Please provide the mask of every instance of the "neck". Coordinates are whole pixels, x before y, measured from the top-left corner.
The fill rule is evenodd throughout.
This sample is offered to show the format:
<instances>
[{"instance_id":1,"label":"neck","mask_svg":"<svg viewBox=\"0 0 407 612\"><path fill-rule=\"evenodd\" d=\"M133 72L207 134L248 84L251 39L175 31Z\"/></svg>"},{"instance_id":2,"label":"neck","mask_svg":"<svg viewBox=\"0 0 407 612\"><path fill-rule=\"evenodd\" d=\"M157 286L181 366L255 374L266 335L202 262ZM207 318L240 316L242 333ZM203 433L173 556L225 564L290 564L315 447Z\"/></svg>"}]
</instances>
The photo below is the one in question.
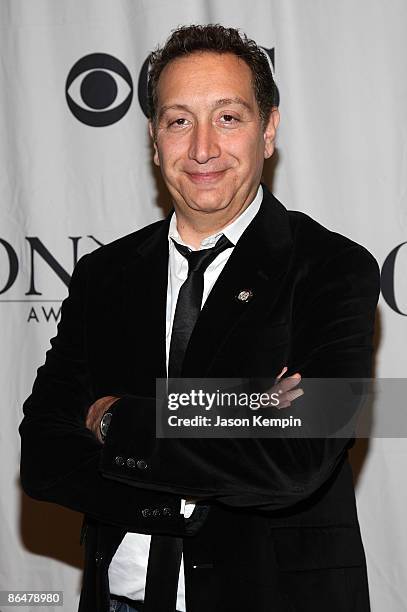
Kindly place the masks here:
<instances>
[{"instance_id":1,"label":"neck","mask_svg":"<svg viewBox=\"0 0 407 612\"><path fill-rule=\"evenodd\" d=\"M200 246L201 242L207 237L217 233L229 225L240 216L255 198L255 192L248 197L241 207L232 211L227 207L222 210L218 210L211 212L206 212L189 209L181 209L175 202L174 206L177 220L177 230L183 242L192 246L197 250Z\"/></svg>"}]
</instances>

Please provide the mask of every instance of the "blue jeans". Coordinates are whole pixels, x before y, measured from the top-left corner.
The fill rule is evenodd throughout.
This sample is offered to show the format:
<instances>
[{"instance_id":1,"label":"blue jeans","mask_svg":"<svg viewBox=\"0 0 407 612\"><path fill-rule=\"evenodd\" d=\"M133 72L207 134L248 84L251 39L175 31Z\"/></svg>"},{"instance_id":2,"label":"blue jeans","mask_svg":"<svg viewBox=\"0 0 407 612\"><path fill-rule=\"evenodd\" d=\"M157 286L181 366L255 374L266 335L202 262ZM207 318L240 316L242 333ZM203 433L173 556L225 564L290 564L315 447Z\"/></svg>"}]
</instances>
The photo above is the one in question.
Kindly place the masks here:
<instances>
[{"instance_id":1,"label":"blue jeans","mask_svg":"<svg viewBox=\"0 0 407 612\"><path fill-rule=\"evenodd\" d=\"M110 599L110 612L137 612L139 611L135 608L124 602L119 601L114 599Z\"/></svg>"},{"instance_id":2,"label":"blue jeans","mask_svg":"<svg viewBox=\"0 0 407 612\"><path fill-rule=\"evenodd\" d=\"M139 610L135 608L128 604L129 603L119 601L111 598L110 601L110 612L139 612Z\"/></svg>"}]
</instances>

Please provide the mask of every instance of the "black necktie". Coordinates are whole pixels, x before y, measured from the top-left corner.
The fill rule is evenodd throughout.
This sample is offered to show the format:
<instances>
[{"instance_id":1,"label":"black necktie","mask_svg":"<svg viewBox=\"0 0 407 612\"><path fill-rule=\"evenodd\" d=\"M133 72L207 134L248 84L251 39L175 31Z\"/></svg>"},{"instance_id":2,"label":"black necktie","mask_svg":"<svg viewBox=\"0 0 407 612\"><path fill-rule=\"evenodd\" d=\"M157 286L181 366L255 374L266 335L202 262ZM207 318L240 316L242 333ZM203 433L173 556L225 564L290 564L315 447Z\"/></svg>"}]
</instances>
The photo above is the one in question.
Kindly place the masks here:
<instances>
[{"instance_id":1,"label":"black necktie","mask_svg":"<svg viewBox=\"0 0 407 612\"><path fill-rule=\"evenodd\" d=\"M184 358L190 337L200 313L204 286L204 273L207 268L221 252L234 245L222 234L213 248L192 251L186 246L173 242L177 250L188 260L188 277L182 285L178 295L171 336L168 370L168 378L175 378L180 376Z\"/></svg>"},{"instance_id":2,"label":"black necktie","mask_svg":"<svg viewBox=\"0 0 407 612\"><path fill-rule=\"evenodd\" d=\"M172 330L169 355L168 376L175 378L180 376L185 353L192 332L201 309L204 286L204 273L210 263L224 250L234 245L222 234L213 248L192 251L187 247L173 241L176 248L188 261L188 276L179 291ZM182 550L182 538L154 534L151 539L146 580L144 607L145 612L175 612Z\"/></svg>"}]
</instances>

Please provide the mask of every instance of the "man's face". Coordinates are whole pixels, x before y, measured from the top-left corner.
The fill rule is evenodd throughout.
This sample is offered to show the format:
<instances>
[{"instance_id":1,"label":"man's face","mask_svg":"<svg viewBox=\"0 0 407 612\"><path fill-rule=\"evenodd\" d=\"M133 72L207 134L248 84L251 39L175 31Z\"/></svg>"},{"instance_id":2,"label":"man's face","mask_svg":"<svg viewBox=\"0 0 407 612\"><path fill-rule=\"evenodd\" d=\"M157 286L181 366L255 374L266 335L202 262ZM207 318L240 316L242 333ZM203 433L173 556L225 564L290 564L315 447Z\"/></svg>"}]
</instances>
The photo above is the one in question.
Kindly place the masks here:
<instances>
[{"instance_id":1,"label":"man's face","mask_svg":"<svg viewBox=\"0 0 407 612\"><path fill-rule=\"evenodd\" d=\"M157 92L157 119L155 135L150 124L150 131L155 139L155 149L154 162L160 166L164 181L176 205L184 212L201 211L206 213L229 209L231 218L254 196L261 177L264 160L273 154L275 131L278 124L278 111L274 110L267 125L263 125L254 93L250 69L244 61L229 53L196 52L185 57L175 59L165 67L159 78Z\"/></svg>"}]
</instances>

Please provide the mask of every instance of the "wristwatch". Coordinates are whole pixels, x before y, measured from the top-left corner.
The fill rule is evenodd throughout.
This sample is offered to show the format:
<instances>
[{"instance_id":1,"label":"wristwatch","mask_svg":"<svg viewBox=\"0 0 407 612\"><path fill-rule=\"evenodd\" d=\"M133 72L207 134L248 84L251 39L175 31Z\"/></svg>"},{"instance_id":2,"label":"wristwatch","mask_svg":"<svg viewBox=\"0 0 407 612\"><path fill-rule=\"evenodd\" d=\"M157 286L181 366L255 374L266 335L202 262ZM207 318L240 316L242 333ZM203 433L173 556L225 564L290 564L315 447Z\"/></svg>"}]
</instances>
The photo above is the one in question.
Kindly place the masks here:
<instances>
[{"instance_id":1,"label":"wristwatch","mask_svg":"<svg viewBox=\"0 0 407 612\"><path fill-rule=\"evenodd\" d=\"M110 424L112 416L112 411L110 407L103 415L100 422L100 432L102 440L105 441Z\"/></svg>"}]
</instances>

